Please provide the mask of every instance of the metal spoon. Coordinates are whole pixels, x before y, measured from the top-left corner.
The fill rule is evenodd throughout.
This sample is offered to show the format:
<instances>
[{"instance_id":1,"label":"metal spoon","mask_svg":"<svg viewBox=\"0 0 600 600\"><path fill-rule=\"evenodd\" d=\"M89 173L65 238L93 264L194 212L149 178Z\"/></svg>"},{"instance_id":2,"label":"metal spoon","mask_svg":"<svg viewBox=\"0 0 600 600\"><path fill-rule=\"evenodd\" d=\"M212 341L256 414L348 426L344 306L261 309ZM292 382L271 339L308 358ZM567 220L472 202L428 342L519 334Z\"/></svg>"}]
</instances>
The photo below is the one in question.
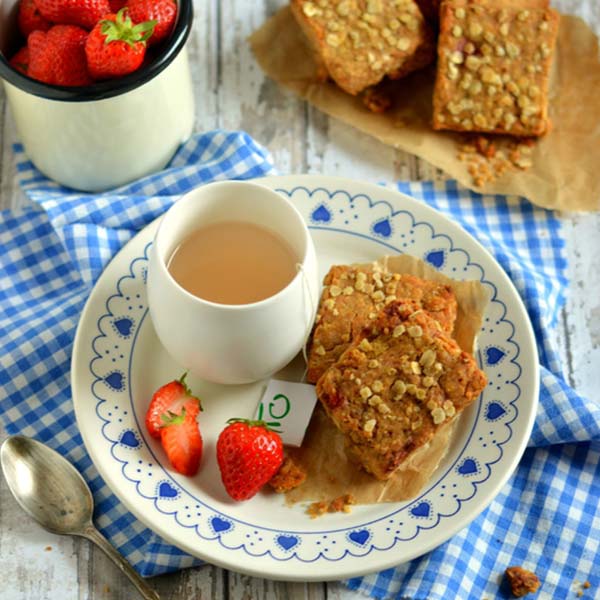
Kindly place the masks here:
<instances>
[{"instance_id":1,"label":"metal spoon","mask_svg":"<svg viewBox=\"0 0 600 600\"><path fill-rule=\"evenodd\" d=\"M135 586L145 600L160 600L158 596L94 526L92 522L93 506L93 499L87 484L79 473L66 459L46 445L24 436L14 436L5 440L0 449L0 463L10 490L21 507L43 527L53 533L64 535L75 535L84 537L93 542L116 564Z\"/></svg>"}]
</instances>

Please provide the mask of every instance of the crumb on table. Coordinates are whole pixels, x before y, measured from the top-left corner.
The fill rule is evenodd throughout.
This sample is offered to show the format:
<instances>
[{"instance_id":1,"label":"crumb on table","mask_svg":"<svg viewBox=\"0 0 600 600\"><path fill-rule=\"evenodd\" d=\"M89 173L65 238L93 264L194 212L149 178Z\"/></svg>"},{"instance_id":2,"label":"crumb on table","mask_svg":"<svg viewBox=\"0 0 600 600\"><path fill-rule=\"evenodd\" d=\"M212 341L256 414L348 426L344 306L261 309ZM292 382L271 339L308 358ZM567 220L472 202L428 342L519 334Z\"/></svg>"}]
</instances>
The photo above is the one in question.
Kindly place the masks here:
<instances>
[{"instance_id":1,"label":"crumb on table","mask_svg":"<svg viewBox=\"0 0 600 600\"><path fill-rule=\"evenodd\" d=\"M389 93L377 87L370 87L363 92L361 97L364 105L372 112L377 113L382 113L388 110L392 104L392 99Z\"/></svg>"},{"instance_id":2,"label":"crumb on table","mask_svg":"<svg viewBox=\"0 0 600 600\"><path fill-rule=\"evenodd\" d=\"M311 503L306 509L306 513L313 519L328 513L334 513L341 512L348 513L351 511L350 507L356 503L356 501L352 494L346 494L329 501L319 501Z\"/></svg>"},{"instance_id":3,"label":"crumb on table","mask_svg":"<svg viewBox=\"0 0 600 600\"><path fill-rule=\"evenodd\" d=\"M482 187L489 183L493 182L506 173L517 170L524 171L533 166L532 156L535 143L534 138L514 138L506 136L490 136L479 134L466 137L458 146L457 159L467 165L467 170L472 179L472 183L477 187Z\"/></svg>"},{"instance_id":4,"label":"crumb on table","mask_svg":"<svg viewBox=\"0 0 600 600\"><path fill-rule=\"evenodd\" d=\"M584 595L584 590L588 590L591 586L590 582L586 580L580 586L581 590L580 588L576 593L576 597L583 597ZM578 581L574 581L575 586L576 585L580 585Z\"/></svg>"},{"instance_id":5,"label":"crumb on table","mask_svg":"<svg viewBox=\"0 0 600 600\"><path fill-rule=\"evenodd\" d=\"M284 493L293 489L301 485L306 479L307 474L290 456L286 454L283 462L279 470L271 479L268 483L277 493Z\"/></svg>"},{"instance_id":6,"label":"crumb on table","mask_svg":"<svg viewBox=\"0 0 600 600\"><path fill-rule=\"evenodd\" d=\"M530 593L535 593L540 587L541 583L537 576L532 572L525 569L519 566L514 566L506 569L505 574L510 586L513 596L518 597L522 597Z\"/></svg>"}]
</instances>

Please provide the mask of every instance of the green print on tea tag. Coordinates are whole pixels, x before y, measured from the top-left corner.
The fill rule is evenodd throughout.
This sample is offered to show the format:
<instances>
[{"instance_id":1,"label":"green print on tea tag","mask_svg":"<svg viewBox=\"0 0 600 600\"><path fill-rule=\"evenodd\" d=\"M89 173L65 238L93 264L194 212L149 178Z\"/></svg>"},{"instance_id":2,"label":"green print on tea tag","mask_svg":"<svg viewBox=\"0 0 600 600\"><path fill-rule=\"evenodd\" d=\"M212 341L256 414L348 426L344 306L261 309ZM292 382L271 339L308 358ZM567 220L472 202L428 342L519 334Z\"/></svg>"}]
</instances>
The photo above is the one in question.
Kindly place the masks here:
<instances>
[{"instance_id":1,"label":"green print on tea tag","mask_svg":"<svg viewBox=\"0 0 600 600\"><path fill-rule=\"evenodd\" d=\"M279 433L284 444L295 446L300 446L309 423L317 399L314 386L301 383L295 383L276 380L270 380L256 411L255 418L266 422Z\"/></svg>"},{"instance_id":2,"label":"green print on tea tag","mask_svg":"<svg viewBox=\"0 0 600 600\"><path fill-rule=\"evenodd\" d=\"M285 418L290 412L291 406L289 398L283 394L276 394L268 404L268 406L265 410L265 405L262 401L259 406L258 419L266 421L269 420ZM282 424L278 422L272 422L273 426L279 426Z\"/></svg>"}]
</instances>

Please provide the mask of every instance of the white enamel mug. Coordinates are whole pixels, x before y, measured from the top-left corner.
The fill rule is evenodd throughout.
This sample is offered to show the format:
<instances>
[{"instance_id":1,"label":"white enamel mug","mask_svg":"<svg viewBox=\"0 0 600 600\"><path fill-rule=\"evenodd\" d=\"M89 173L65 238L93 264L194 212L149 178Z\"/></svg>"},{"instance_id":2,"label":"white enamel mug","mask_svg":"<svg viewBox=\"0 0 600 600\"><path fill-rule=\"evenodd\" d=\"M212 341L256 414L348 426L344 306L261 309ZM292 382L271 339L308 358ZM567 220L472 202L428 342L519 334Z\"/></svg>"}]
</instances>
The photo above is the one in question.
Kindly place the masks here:
<instances>
[{"instance_id":1,"label":"white enamel mug","mask_svg":"<svg viewBox=\"0 0 600 600\"><path fill-rule=\"evenodd\" d=\"M178 0L178 15L172 34L157 51L156 55L135 72L122 78L81 87L52 86L29 78L11 67L7 60L23 42L18 40L16 0L8 0L0 5L0 74L20 140L27 155L41 172L65 186L86 191L106 190L132 181L162 168L168 163L181 143L191 136L194 123L194 101L190 71L185 44L193 22L192 0Z\"/></svg>"},{"instance_id":2,"label":"white enamel mug","mask_svg":"<svg viewBox=\"0 0 600 600\"><path fill-rule=\"evenodd\" d=\"M316 254L312 239L302 216L290 202L278 193L255 183L227 181L202 186L185 195L165 214L156 234L151 252L147 285L150 314L157 334L164 347L182 367L209 381L227 384L247 383L267 378L290 362L303 346L310 332L317 307L319 288ZM198 228L223 221L241 221L260 225L283 237L298 257L298 272L292 281L275 295L251 304L229 305L214 303L192 295L174 280L167 268L169 260L180 243Z\"/></svg>"}]
</instances>

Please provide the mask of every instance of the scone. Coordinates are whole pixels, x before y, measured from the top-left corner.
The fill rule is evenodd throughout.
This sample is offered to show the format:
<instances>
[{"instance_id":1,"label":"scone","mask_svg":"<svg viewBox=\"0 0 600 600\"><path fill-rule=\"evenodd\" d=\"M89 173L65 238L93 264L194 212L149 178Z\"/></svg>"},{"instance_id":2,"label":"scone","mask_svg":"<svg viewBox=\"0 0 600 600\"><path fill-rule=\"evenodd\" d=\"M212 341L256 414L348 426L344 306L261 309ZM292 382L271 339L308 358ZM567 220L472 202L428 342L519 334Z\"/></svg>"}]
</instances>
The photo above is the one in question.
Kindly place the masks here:
<instances>
[{"instance_id":1,"label":"scone","mask_svg":"<svg viewBox=\"0 0 600 600\"><path fill-rule=\"evenodd\" d=\"M452 332L457 313L457 302L453 291L449 286L406 274L391 274L369 264L350 266L333 266L324 279L324 287L317 315L308 355L307 382L316 383L321 375L335 362L348 346L356 334L375 318L384 305L397 299L413 300L439 323L442 329L448 333Z\"/></svg>"},{"instance_id":2,"label":"scone","mask_svg":"<svg viewBox=\"0 0 600 600\"><path fill-rule=\"evenodd\" d=\"M506 7L535 8L548 8L549 4L549 0L466 0L471 4L480 5L484 5L493 1L496 5L500 4ZM435 24L439 22L439 11L442 0L415 0L426 19Z\"/></svg>"},{"instance_id":3,"label":"scone","mask_svg":"<svg viewBox=\"0 0 600 600\"><path fill-rule=\"evenodd\" d=\"M478 367L473 357L460 349L458 345L417 302L391 302L381 312L378 317L357 336L352 344L318 381L317 394L327 413L339 430L345 434L348 449L367 471L379 479L387 479L414 452L429 442L437 431L477 398L487 383L485 375Z\"/></svg>"},{"instance_id":4,"label":"scone","mask_svg":"<svg viewBox=\"0 0 600 600\"><path fill-rule=\"evenodd\" d=\"M317 59L340 88L355 96L366 88L378 84L387 74L396 79L431 63L436 55L432 31L426 22L414 0L291 0L291 9L297 21L311 44Z\"/></svg>"},{"instance_id":5,"label":"scone","mask_svg":"<svg viewBox=\"0 0 600 600\"><path fill-rule=\"evenodd\" d=\"M473 3L466 0L447 0L441 4L437 70L434 95L433 128L440 130L445 129L458 131L508 134L516 136L541 136L548 130L548 92L550 72L559 22L559 14L548 8L523 8L529 2L519 3L500 0Z\"/></svg>"}]
</instances>

